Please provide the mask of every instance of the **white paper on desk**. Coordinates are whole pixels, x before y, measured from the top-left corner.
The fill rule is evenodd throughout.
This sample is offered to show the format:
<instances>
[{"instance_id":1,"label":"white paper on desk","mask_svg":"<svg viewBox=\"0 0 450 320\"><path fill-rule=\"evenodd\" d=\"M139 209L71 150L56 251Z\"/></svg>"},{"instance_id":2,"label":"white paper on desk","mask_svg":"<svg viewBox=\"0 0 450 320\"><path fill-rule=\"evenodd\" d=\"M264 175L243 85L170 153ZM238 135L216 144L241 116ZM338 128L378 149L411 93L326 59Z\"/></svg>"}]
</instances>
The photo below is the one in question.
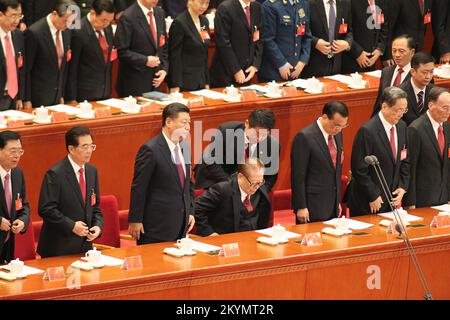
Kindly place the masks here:
<instances>
[{"instance_id":1,"label":"white paper on desk","mask_svg":"<svg viewBox=\"0 0 450 320\"><path fill-rule=\"evenodd\" d=\"M398 212L402 211L406 213L405 215L405 219L404 221L410 222L414 222L423 220L423 218L418 216L408 214L405 210L403 210L399 209ZM388 212L379 214L378 215L392 220L396 220L394 216L393 212Z\"/></svg>"},{"instance_id":2,"label":"white paper on desk","mask_svg":"<svg viewBox=\"0 0 450 320\"><path fill-rule=\"evenodd\" d=\"M23 270L23 271L27 276L29 275L31 275L43 273L46 271L39 269L35 268L24 265ZM10 266L8 265L2 265L4 266L0 266L1 269L4 269L10 271Z\"/></svg>"},{"instance_id":3,"label":"white paper on desk","mask_svg":"<svg viewBox=\"0 0 450 320\"><path fill-rule=\"evenodd\" d=\"M123 265L124 260L120 259L105 255L102 254L102 262L107 266L119 266Z\"/></svg>"},{"instance_id":4,"label":"white paper on desk","mask_svg":"<svg viewBox=\"0 0 450 320\"><path fill-rule=\"evenodd\" d=\"M327 76L323 77L325 78L337 81L345 84L348 85L352 83L352 78L351 76L347 76L339 74L331 76Z\"/></svg>"},{"instance_id":5,"label":"white paper on desk","mask_svg":"<svg viewBox=\"0 0 450 320\"><path fill-rule=\"evenodd\" d=\"M435 206L430 207L432 208L440 211L449 212L450 212L450 205L448 204L444 204L443 205Z\"/></svg>"},{"instance_id":6,"label":"white paper on desk","mask_svg":"<svg viewBox=\"0 0 450 320\"><path fill-rule=\"evenodd\" d=\"M110 99L99 101L97 101L97 103L120 109L121 110L126 107L126 101L118 99L112 98Z\"/></svg>"},{"instance_id":7,"label":"white paper on desk","mask_svg":"<svg viewBox=\"0 0 450 320\"><path fill-rule=\"evenodd\" d=\"M283 238L285 238L287 239L301 237L301 234L295 233L289 231L285 231ZM259 233L273 237L273 228L266 228L268 229L254 230L258 233Z\"/></svg>"},{"instance_id":8,"label":"white paper on desk","mask_svg":"<svg viewBox=\"0 0 450 320\"><path fill-rule=\"evenodd\" d=\"M262 93L267 93L268 89L267 87L259 85L253 84L254 85L244 86L246 87L241 87L241 89L255 90Z\"/></svg>"},{"instance_id":9,"label":"white paper on desk","mask_svg":"<svg viewBox=\"0 0 450 320\"><path fill-rule=\"evenodd\" d=\"M227 97L225 94L211 90L205 89L201 89L203 90L193 91L189 92L194 95L198 95L203 96L210 99L222 100Z\"/></svg>"},{"instance_id":10,"label":"white paper on desk","mask_svg":"<svg viewBox=\"0 0 450 320\"><path fill-rule=\"evenodd\" d=\"M219 250L222 248L213 245L207 244L200 242L194 240L192 249L196 251L203 252L207 252Z\"/></svg>"},{"instance_id":11,"label":"white paper on desk","mask_svg":"<svg viewBox=\"0 0 450 320\"><path fill-rule=\"evenodd\" d=\"M348 228L354 230L362 230L367 229L373 226L373 224L363 222L351 219L346 219L346 220L348 223ZM324 224L329 225L336 226L337 221L340 220L337 218L336 218L323 222Z\"/></svg>"},{"instance_id":12,"label":"white paper on desk","mask_svg":"<svg viewBox=\"0 0 450 320\"><path fill-rule=\"evenodd\" d=\"M32 120L34 119L34 115L29 113L21 112L23 111L11 110L5 110L7 111L2 111L0 112L0 116L8 117L11 118L15 118L23 120Z\"/></svg>"},{"instance_id":13,"label":"white paper on desk","mask_svg":"<svg viewBox=\"0 0 450 320\"><path fill-rule=\"evenodd\" d=\"M374 77L381 78L381 75L382 71L380 70L374 70L376 71L366 72L365 73L366 75Z\"/></svg>"},{"instance_id":14,"label":"white paper on desk","mask_svg":"<svg viewBox=\"0 0 450 320\"><path fill-rule=\"evenodd\" d=\"M169 100L165 101L160 101L154 100L153 102L157 104L166 106L170 104L176 102L172 100L171 101L169 97ZM189 101L187 100L189 99L180 99L179 101L175 101L181 103L185 105L187 105Z\"/></svg>"},{"instance_id":15,"label":"white paper on desk","mask_svg":"<svg viewBox=\"0 0 450 320\"><path fill-rule=\"evenodd\" d=\"M289 86L293 86L297 88L299 88L306 89L308 86L308 81L304 79L296 79L292 81L291 81L285 85Z\"/></svg>"},{"instance_id":16,"label":"white paper on desk","mask_svg":"<svg viewBox=\"0 0 450 320\"><path fill-rule=\"evenodd\" d=\"M62 104L57 104L59 105L47 106L46 108L53 111L60 112L64 112L69 115L76 115L78 114L80 109L76 107L71 106Z\"/></svg>"}]
</instances>

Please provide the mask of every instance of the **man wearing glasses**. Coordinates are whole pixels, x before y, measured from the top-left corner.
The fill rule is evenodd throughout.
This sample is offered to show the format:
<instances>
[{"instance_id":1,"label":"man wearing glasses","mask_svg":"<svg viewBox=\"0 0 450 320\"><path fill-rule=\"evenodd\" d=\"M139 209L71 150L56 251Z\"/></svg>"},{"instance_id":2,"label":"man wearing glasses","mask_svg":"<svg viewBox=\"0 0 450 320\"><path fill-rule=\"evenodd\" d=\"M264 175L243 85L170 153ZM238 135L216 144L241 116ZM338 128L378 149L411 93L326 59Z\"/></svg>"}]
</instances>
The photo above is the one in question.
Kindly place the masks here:
<instances>
[{"instance_id":1,"label":"man wearing glasses","mask_svg":"<svg viewBox=\"0 0 450 320\"><path fill-rule=\"evenodd\" d=\"M100 206L100 194L98 180L97 169L88 163L96 146L93 142L89 128L82 126L76 126L66 132L65 139L68 156L48 170L44 177L40 192L38 211L43 220L43 224L37 250L41 257L48 257L84 253L92 248L92 241L100 236L103 223L103 216Z\"/></svg>"},{"instance_id":2,"label":"man wearing glasses","mask_svg":"<svg viewBox=\"0 0 450 320\"><path fill-rule=\"evenodd\" d=\"M211 236L228 233L249 231L268 227L270 212L271 208L268 195L264 188L259 188L265 183L264 178L264 164L258 158L247 158L244 163L239 165L236 174L232 175L230 180L218 183L214 185L196 199L195 215L197 230L197 234L204 236Z\"/></svg>"},{"instance_id":3,"label":"man wearing glasses","mask_svg":"<svg viewBox=\"0 0 450 320\"><path fill-rule=\"evenodd\" d=\"M21 6L18 0L0 0L0 111L11 109L16 109L20 110L23 106L22 101L24 97L25 85L24 51L24 38L22 32L16 28L23 17Z\"/></svg>"},{"instance_id":4,"label":"man wearing glasses","mask_svg":"<svg viewBox=\"0 0 450 320\"><path fill-rule=\"evenodd\" d=\"M294 139L291 150L291 175L292 197L292 207L296 216L296 224L319 221L325 221L339 216L342 210L340 204L340 193L343 153L343 143L342 130L348 125L348 108L344 103L337 101L330 101L324 105L321 117L315 122L300 131Z\"/></svg>"},{"instance_id":5,"label":"man wearing glasses","mask_svg":"<svg viewBox=\"0 0 450 320\"><path fill-rule=\"evenodd\" d=\"M22 148L20 135L12 131L4 131L0 133L0 167L1 185L0 192L5 196L0 196L0 263L8 262L14 258L14 234L23 233L27 230L29 223L30 208L26 197L24 176L22 170L17 167L20 159L24 152Z\"/></svg>"}]
</instances>

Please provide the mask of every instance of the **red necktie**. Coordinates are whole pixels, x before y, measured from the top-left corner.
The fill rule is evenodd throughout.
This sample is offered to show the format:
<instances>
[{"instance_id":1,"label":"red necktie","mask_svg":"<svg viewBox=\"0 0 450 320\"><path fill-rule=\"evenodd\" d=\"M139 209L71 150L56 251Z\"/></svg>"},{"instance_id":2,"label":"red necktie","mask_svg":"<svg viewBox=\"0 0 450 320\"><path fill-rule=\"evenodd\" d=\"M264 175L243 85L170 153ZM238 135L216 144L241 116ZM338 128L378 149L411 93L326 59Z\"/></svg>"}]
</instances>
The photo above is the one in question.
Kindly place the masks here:
<instances>
[{"instance_id":1,"label":"red necktie","mask_svg":"<svg viewBox=\"0 0 450 320\"><path fill-rule=\"evenodd\" d=\"M248 143L247 143L244 151L245 155L244 161L245 159L246 161L249 157L250 144Z\"/></svg>"},{"instance_id":2,"label":"red necktie","mask_svg":"<svg viewBox=\"0 0 450 320\"><path fill-rule=\"evenodd\" d=\"M7 206L8 212L8 216L11 217L12 196L11 194L10 183L10 173L6 174L4 181L4 188L5 198ZM10 232L8 232L5 241L6 242L9 240L10 236Z\"/></svg>"},{"instance_id":3,"label":"red necktie","mask_svg":"<svg viewBox=\"0 0 450 320\"><path fill-rule=\"evenodd\" d=\"M375 1L373 0L368 0L370 8L371 8L372 15L374 19L374 22L377 23L376 12Z\"/></svg>"},{"instance_id":4,"label":"red necktie","mask_svg":"<svg viewBox=\"0 0 450 320\"><path fill-rule=\"evenodd\" d=\"M395 128L393 125L390 130L390 143L392 154L393 154L394 162L397 160L396 152L395 135Z\"/></svg>"},{"instance_id":5,"label":"red necktie","mask_svg":"<svg viewBox=\"0 0 450 320\"><path fill-rule=\"evenodd\" d=\"M84 170L85 169L81 168L79 170L80 177L79 175L79 184L82 196L84 203L86 202L86 187L84 175Z\"/></svg>"},{"instance_id":6,"label":"red necktie","mask_svg":"<svg viewBox=\"0 0 450 320\"><path fill-rule=\"evenodd\" d=\"M443 128L441 124L438 129L438 142L441 154L442 157L444 155L445 141L445 140L443 132Z\"/></svg>"},{"instance_id":7,"label":"red necktie","mask_svg":"<svg viewBox=\"0 0 450 320\"><path fill-rule=\"evenodd\" d=\"M109 46L105 38L102 34L101 31L96 31L98 35L98 38L100 46L103 52L105 62L108 62L108 56Z\"/></svg>"},{"instance_id":8,"label":"red necktie","mask_svg":"<svg viewBox=\"0 0 450 320\"><path fill-rule=\"evenodd\" d=\"M182 189L184 190L185 184L185 179L186 181L185 174L183 168L183 166L180 159L178 149L179 151L178 145L176 145L174 151L175 155L175 159L177 170L179 177Z\"/></svg>"},{"instance_id":9,"label":"red necktie","mask_svg":"<svg viewBox=\"0 0 450 320\"><path fill-rule=\"evenodd\" d=\"M7 78L8 86L7 91L8 89L8 95L13 99L15 98L18 92L18 85L17 70L16 66L15 55L12 47L11 40L7 34L4 39L5 41L6 60L7 70L6 74Z\"/></svg>"},{"instance_id":10,"label":"red necktie","mask_svg":"<svg viewBox=\"0 0 450 320\"><path fill-rule=\"evenodd\" d=\"M418 0L419 9L421 14L422 16L423 14L423 7L424 5L423 0Z\"/></svg>"},{"instance_id":11,"label":"red necktie","mask_svg":"<svg viewBox=\"0 0 450 320\"><path fill-rule=\"evenodd\" d=\"M402 68L399 68L397 74L397 75L394 81L393 86L399 86L401 83L401 75L403 71Z\"/></svg>"},{"instance_id":12,"label":"red necktie","mask_svg":"<svg viewBox=\"0 0 450 320\"><path fill-rule=\"evenodd\" d=\"M158 46L157 37L157 33L156 28L154 22L154 20L153 11L149 11L147 15L148 15L149 19L149 23L151 32L154 42L156 46L157 48Z\"/></svg>"},{"instance_id":13,"label":"red necktie","mask_svg":"<svg viewBox=\"0 0 450 320\"><path fill-rule=\"evenodd\" d=\"M253 211L253 208L251 204L249 195L248 194L245 198L243 203L245 207L249 213Z\"/></svg>"},{"instance_id":14,"label":"red necktie","mask_svg":"<svg viewBox=\"0 0 450 320\"><path fill-rule=\"evenodd\" d=\"M248 25L249 25L250 28L251 26L250 10L250 5L248 5L245 7L245 11Z\"/></svg>"},{"instance_id":15,"label":"red necktie","mask_svg":"<svg viewBox=\"0 0 450 320\"><path fill-rule=\"evenodd\" d=\"M333 140L333 136L332 135L328 135L328 147L330 154L334 167L335 168L336 168L337 158L337 151Z\"/></svg>"},{"instance_id":16,"label":"red necktie","mask_svg":"<svg viewBox=\"0 0 450 320\"><path fill-rule=\"evenodd\" d=\"M60 36L60 32L59 29L56 33L56 48L58 60L58 67L61 68L62 63L64 55L64 53L61 42Z\"/></svg>"}]
</instances>

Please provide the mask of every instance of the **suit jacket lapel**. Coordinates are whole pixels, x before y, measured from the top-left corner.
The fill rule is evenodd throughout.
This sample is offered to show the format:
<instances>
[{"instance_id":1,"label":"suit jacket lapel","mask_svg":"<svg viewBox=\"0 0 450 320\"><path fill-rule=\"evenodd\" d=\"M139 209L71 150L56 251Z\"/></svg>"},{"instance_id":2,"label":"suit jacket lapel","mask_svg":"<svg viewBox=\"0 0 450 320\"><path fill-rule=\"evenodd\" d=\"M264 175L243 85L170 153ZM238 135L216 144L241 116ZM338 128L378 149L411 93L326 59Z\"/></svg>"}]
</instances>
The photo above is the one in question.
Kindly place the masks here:
<instances>
[{"instance_id":1,"label":"suit jacket lapel","mask_svg":"<svg viewBox=\"0 0 450 320\"><path fill-rule=\"evenodd\" d=\"M322 0L318 0L316 1L315 2L315 6L316 4L318 10L316 11L318 12L322 23L324 28L325 34L328 35L328 38L324 40L328 41L329 35L329 28L326 13L326 9L324 5Z\"/></svg>"},{"instance_id":2,"label":"suit jacket lapel","mask_svg":"<svg viewBox=\"0 0 450 320\"><path fill-rule=\"evenodd\" d=\"M88 21L86 17L85 16L84 26L84 30L87 34L91 44L92 42L96 49L95 50L96 53L99 58L99 61L102 61L104 64L104 58L102 49L100 45L99 40L97 37L97 35L89 21Z\"/></svg>"},{"instance_id":3,"label":"suit jacket lapel","mask_svg":"<svg viewBox=\"0 0 450 320\"><path fill-rule=\"evenodd\" d=\"M315 133L314 138L316 141L319 147L322 151L323 152L326 159L332 170L335 170L331 157L330 152L326 143L325 142L323 135L320 129L316 123L315 124Z\"/></svg>"},{"instance_id":4,"label":"suit jacket lapel","mask_svg":"<svg viewBox=\"0 0 450 320\"><path fill-rule=\"evenodd\" d=\"M234 230L236 233L239 229L240 213L242 206L241 196L239 186L237 180L237 176L238 175L234 176L231 182L232 186L233 194L233 204L234 224Z\"/></svg>"},{"instance_id":5,"label":"suit jacket lapel","mask_svg":"<svg viewBox=\"0 0 450 320\"><path fill-rule=\"evenodd\" d=\"M409 99L411 103L411 108L415 114L419 117L420 115L418 108L417 100L416 95L412 86L411 82L409 82L407 88L408 92L407 92ZM425 102L425 97L426 93L425 93L423 98ZM409 109L409 104L408 107Z\"/></svg>"},{"instance_id":6,"label":"suit jacket lapel","mask_svg":"<svg viewBox=\"0 0 450 320\"><path fill-rule=\"evenodd\" d=\"M378 134L386 150L390 157L393 162L394 163L396 159L394 159L390 145L389 139L379 116L377 114L377 119L376 123L378 130ZM397 134L397 140L400 141L400 139L398 135L398 126L396 126ZM397 146L397 154L398 156L398 151L401 147Z\"/></svg>"},{"instance_id":7,"label":"suit jacket lapel","mask_svg":"<svg viewBox=\"0 0 450 320\"><path fill-rule=\"evenodd\" d=\"M168 164L171 168L172 175L174 180L178 182L177 184L180 188L181 190L181 186L180 177L179 179L177 168L172 158L171 152L169 147L162 133L161 133L159 137L159 144L161 148L161 151L164 157L165 157Z\"/></svg>"},{"instance_id":8,"label":"suit jacket lapel","mask_svg":"<svg viewBox=\"0 0 450 320\"><path fill-rule=\"evenodd\" d=\"M147 37L150 41L152 45L156 48L157 48L156 44L151 33L150 26L148 22L147 18L137 4L135 4L137 12L137 18L139 19L139 23L144 31ZM155 11L156 10L152 11L155 12ZM155 23L156 25L156 20Z\"/></svg>"},{"instance_id":9,"label":"suit jacket lapel","mask_svg":"<svg viewBox=\"0 0 450 320\"><path fill-rule=\"evenodd\" d=\"M395 68L396 70L396 65L393 65L392 67L391 65L387 71L386 83L384 84L386 88L387 87L391 86L392 81L394 76Z\"/></svg>"},{"instance_id":10,"label":"suit jacket lapel","mask_svg":"<svg viewBox=\"0 0 450 320\"><path fill-rule=\"evenodd\" d=\"M82 198L82 196L79 184L73 168L70 162L69 161L67 157L65 160L65 166L66 176L67 180L74 190L80 203L83 208L85 208L85 204Z\"/></svg>"},{"instance_id":11,"label":"suit jacket lapel","mask_svg":"<svg viewBox=\"0 0 450 320\"><path fill-rule=\"evenodd\" d=\"M192 38L196 41L201 43L202 45L203 43L203 42L199 33L191 16L188 11L187 13L186 11L186 20L185 20L188 27L188 28L192 34Z\"/></svg>"},{"instance_id":12,"label":"suit jacket lapel","mask_svg":"<svg viewBox=\"0 0 450 320\"><path fill-rule=\"evenodd\" d=\"M0 200L3 214L2 215L3 217L8 218L8 212L6 202L5 194L3 186L3 183L0 183Z\"/></svg>"},{"instance_id":13,"label":"suit jacket lapel","mask_svg":"<svg viewBox=\"0 0 450 320\"><path fill-rule=\"evenodd\" d=\"M52 55L53 55L53 57L52 61L54 61L54 66L55 66L57 70L59 70L58 63L58 59L55 42L54 43L53 37L50 30L50 27L47 22L45 22L46 28L44 28L45 36L45 42L48 48L49 53Z\"/></svg>"},{"instance_id":14,"label":"suit jacket lapel","mask_svg":"<svg viewBox=\"0 0 450 320\"><path fill-rule=\"evenodd\" d=\"M424 124L426 134L429 136L430 140L431 141L434 148L442 162L442 159L439 147L438 141L437 141L435 133L430 120L427 115L424 115L425 118L426 116L425 122L425 126Z\"/></svg>"},{"instance_id":15,"label":"suit jacket lapel","mask_svg":"<svg viewBox=\"0 0 450 320\"><path fill-rule=\"evenodd\" d=\"M4 75L6 78L6 58L4 54L3 46L1 40L0 43L0 61L2 66L4 67L5 71ZM2 74L1 76L3 76Z\"/></svg>"},{"instance_id":16,"label":"suit jacket lapel","mask_svg":"<svg viewBox=\"0 0 450 320\"><path fill-rule=\"evenodd\" d=\"M249 32L251 32L250 27L248 24L246 14L239 1L236 1L232 4L236 7L234 9L241 21ZM250 2L250 20L251 20L252 12L252 6ZM251 24L252 21L250 21Z\"/></svg>"}]
</instances>

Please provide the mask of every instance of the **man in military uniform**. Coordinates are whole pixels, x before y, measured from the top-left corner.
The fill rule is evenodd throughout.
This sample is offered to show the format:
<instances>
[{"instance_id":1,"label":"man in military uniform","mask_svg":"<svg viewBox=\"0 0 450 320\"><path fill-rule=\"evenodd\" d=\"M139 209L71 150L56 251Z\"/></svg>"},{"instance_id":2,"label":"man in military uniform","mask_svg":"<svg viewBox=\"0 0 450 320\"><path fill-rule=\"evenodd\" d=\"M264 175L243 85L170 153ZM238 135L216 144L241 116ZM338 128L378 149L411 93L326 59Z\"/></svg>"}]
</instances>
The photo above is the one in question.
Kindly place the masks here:
<instances>
[{"instance_id":1,"label":"man in military uniform","mask_svg":"<svg viewBox=\"0 0 450 320\"><path fill-rule=\"evenodd\" d=\"M310 27L310 23L309 4L307 0L269 0L263 3L264 17L263 40L264 45L263 58L259 78L262 82L287 80L291 79L295 79L299 77L304 67L308 62L310 55L312 37Z\"/></svg>"}]
</instances>

